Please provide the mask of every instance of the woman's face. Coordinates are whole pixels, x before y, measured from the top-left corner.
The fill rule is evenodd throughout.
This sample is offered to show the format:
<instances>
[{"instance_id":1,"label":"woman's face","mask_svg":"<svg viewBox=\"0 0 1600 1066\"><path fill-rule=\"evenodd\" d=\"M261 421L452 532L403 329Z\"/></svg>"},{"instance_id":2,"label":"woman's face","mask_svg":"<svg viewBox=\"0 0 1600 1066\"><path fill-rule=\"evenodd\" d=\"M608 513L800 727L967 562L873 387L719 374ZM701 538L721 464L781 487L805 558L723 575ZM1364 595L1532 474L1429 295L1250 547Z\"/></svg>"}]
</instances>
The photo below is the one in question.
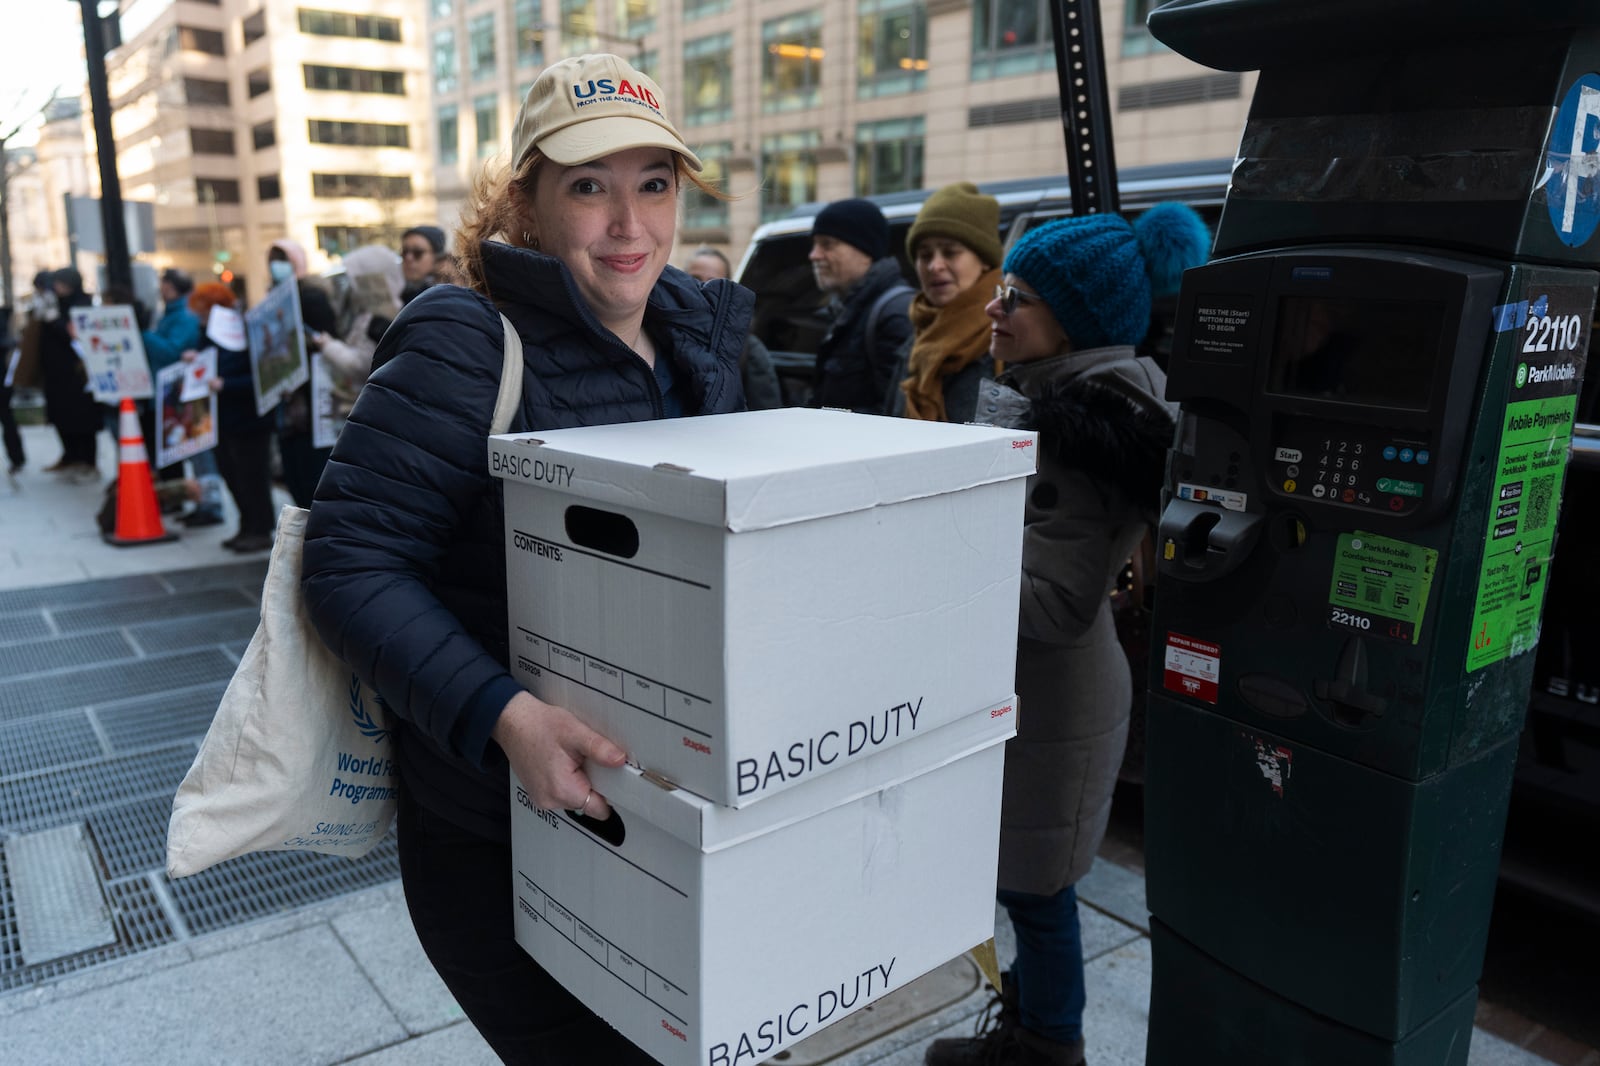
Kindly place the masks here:
<instances>
[{"instance_id":1,"label":"woman's face","mask_svg":"<svg viewBox=\"0 0 1600 1066\"><path fill-rule=\"evenodd\" d=\"M967 289L986 272L987 267L972 250L957 240L939 236L930 236L918 241L915 253L915 267L923 295L928 302L936 308L945 306Z\"/></svg>"},{"instance_id":2,"label":"woman's face","mask_svg":"<svg viewBox=\"0 0 1600 1066\"><path fill-rule=\"evenodd\" d=\"M411 234L403 239L401 248L403 277L406 282L416 282L425 278L433 271L435 264L435 256L431 243L421 234Z\"/></svg>"},{"instance_id":3,"label":"woman's face","mask_svg":"<svg viewBox=\"0 0 1600 1066\"><path fill-rule=\"evenodd\" d=\"M1063 351L1068 338L1046 304L1025 281L1008 272L1003 279L1002 286L1016 289L1015 304L1009 315L1004 308L1008 301L1003 294L993 297L984 309L991 320L991 353L995 359L1010 363L1025 363L1045 358Z\"/></svg>"},{"instance_id":4,"label":"woman's face","mask_svg":"<svg viewBox=\"0 0 1600 1066\"><path fill-rule=\"evenodd\" d=\"M584 165L565 167L546 162L537 170L532 200L533 230L540 250L560 258L572 272L581 293L598 319L628 344L636 333L649 295L667 264L675 237L677 201L676 156L660 147L625 150Z\"/></svg>"}]
</instances>

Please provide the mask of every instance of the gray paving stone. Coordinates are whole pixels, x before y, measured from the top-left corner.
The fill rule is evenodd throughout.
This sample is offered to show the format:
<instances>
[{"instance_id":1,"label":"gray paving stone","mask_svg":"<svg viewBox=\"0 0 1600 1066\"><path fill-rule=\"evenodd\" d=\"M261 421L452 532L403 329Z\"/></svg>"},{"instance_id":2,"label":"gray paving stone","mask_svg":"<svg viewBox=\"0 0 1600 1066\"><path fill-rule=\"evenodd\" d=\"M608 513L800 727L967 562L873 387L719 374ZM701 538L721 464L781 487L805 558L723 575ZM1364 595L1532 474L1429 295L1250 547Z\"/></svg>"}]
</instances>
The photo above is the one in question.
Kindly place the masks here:
<instances>
[{"instance_id":1,"label":"gray paving stone","mask_svg":"<svg viewBox=\"0 0 1600 1066\"><path fill-rule=\"evenodd\" d=\"M210 1066L219 1062L236 1066L323 1066L403 1041L407 1034L330 929L312 929L178 967L8 1017L3 1031L6 1061L42 1066L80 1066L86 1062Z\"/></svg>"},{"instance_id":2,"label":"gray paving stone","mask_svg":"<svg viewBox=\"0 0 1600 1066\"><path fill-rule=\"evenodd\" d=\"M463 1022L451 1027L421 1036L349 1061L348 1066L450 1066L500 1066L499 1059L470 1024Z\"/></svg>"},{"instance_id":3,"label":"gray paving stone","mask_svg":"<svg viewBox=\"0 0 1600 1066\"><path fill-rule=\"evenodd\" d=\"M1077 885L1079 901L1107 914L1146 934L1149 928L1149 912L1146 904L1144 878L1138 873L1102 859L1097 858L1088 874Z\"/></svg>"},{"instance_id":4,"label":"gray paving stone","mask_svg":"<svg viewBox=\"0 0 1600 1066\"><path fill-rule=\"evenodd\" d=\"M403 898L396 894L373 898L374 906L347 913L331 923L348 950L407 1031L413 1034L429 1033L463 1021L466 1017L428 960L416 936Z\"/></svg>"}]
</instances>

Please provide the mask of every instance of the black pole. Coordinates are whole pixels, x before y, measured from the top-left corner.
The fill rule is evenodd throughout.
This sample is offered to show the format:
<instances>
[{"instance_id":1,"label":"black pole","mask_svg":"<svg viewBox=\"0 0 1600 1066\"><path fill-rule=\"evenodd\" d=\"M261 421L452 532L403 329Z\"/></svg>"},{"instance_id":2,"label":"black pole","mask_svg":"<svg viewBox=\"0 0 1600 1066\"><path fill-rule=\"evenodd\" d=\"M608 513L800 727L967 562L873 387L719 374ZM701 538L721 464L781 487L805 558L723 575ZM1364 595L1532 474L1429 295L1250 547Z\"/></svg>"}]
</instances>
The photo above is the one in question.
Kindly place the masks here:
<instances>
[{"instance_id":1,"label":"black pole","mask_svg":"<svg viewBox=\"0 0 1600 1066\"><path fill-rule=\"evenodd\" d=\"M79 0L83 20L87 62L87 71L101 179L100 207L108 283L132 289L132 273L112 128L102 24L97 11L98 0Z\"/></svg>"},{"instance_id":2,"label":"black pole","mask_svg":"<svg viewBox=\"0 0 1600 1066\"><path fill-rule=\"evenodd\" d=\"M13 268L10 242L9 215L11 203L9 184L9 162L7 142L12 134L0 134L0 307L14 307L12 274ZM0 322L0 336L5 335L7 323Z\"/></svg>"},{"instance_id":3,"label":"black pole","mask_svg":"<svg viewBox=\"0 0 1600 1066\"><path fill-rule=\"evenodd\" d=\"M1079 215L1118 211L1120 207L1113 143L1113 132L1098 0L1054 0L1050 7L1067 158L1072 214Z\"/></svg>"}]
</instances>

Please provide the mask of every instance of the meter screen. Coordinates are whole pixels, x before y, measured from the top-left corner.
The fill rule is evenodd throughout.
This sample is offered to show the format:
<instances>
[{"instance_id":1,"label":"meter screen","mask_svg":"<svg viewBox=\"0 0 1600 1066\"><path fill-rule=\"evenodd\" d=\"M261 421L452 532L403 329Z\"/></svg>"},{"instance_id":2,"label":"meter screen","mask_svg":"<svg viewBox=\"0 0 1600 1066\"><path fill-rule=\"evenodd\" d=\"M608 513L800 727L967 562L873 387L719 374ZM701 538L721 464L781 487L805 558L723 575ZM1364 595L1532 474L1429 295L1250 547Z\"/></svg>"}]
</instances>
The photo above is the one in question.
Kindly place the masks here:
<instances>
[{"instance_id":1,"label":"meter screen","mask_svg":"<svg viewBox=\"0 0 1600 1066\"><path fill-rule=\"evenodd\" d=\"M1276 333L1270 359L1267 390L1277 395L1414 410L1428 409L1439 345L1444 305L1430 301L1350 299L1328 297L1284 296L1279 301Z\"/></svg>"}]
</instances>

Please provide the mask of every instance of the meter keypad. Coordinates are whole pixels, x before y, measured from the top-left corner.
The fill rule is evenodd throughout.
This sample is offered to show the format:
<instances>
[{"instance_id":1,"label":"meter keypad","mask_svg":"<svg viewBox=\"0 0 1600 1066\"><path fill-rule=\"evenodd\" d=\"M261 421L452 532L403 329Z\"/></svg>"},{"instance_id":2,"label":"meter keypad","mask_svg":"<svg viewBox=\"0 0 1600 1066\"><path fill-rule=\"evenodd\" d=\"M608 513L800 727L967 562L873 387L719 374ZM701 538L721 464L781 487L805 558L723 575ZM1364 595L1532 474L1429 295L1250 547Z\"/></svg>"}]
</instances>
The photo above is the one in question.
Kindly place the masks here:
<instances>
[{"instance_id":1,"label":"meter keypad","mask_svg":"<svg viewBox=\"0 0 1600 1066\"><path fill-rule=\"evenodd\" d=\"M1405 514L1417 509L1428 492L1433 460L1426 441L1399 438L1383 431L1363 427L1282 423L1273 449L1270 484L1281 495L1393 514Z\"/></svg>"}]
</instances>

